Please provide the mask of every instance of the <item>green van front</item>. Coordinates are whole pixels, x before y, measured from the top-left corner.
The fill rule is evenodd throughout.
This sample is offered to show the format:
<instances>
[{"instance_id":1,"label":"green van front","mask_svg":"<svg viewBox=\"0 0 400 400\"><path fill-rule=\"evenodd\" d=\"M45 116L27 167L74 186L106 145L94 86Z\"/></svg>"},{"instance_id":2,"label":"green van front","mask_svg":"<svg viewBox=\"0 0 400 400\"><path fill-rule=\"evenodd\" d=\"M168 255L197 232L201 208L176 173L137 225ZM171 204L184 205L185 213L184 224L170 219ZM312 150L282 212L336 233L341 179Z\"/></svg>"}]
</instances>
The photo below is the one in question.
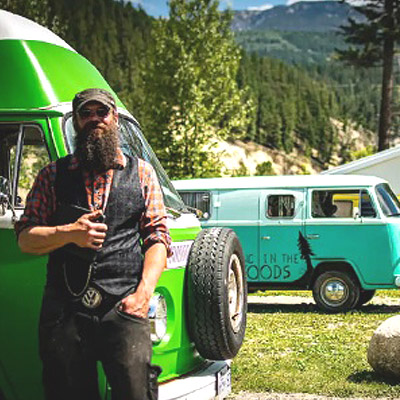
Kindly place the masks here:
<instances>
[{"instance_id":1,"label":"green van front","mask_svg":"<svg viewBox=\"0 0 400 400\"><path fill-rule=\"evenodd\" d=\"M324 310L331 312L348 310L360 306L370 300L377 289L398 289L400 282L400 204L387 182L376 177L347 175L287 176L201 179L175 181L174 185L187 205L200 210L202 227L218 226L229 227L235 230L241 240L245 254L247 279L250 291L272 289L311 289L317 305Z\"/></svg>"},{"instance_id":2,"label":"green van front","mask_svg":"<svg viewBox=\"0 0 400 400\"><path fill-rule=\"evenodd\" d=\"M78 91L91 87L99 87L113 91L94 66L53 33L25 18L0 10L0 85L1 89L0 100L0 238L1 250L0 273L0 400L39 400L43 397L41 385L41 370L37 346L37 324L46 271L46 258L21 253L17 245L13 227L23 211L26 195L38 171L46 164L73 151L74 147L74 130L71 117L71 100ZM168 226L171 233L173 255L161 277L152 300L149 316L152 328L153 354L152 362L162 367L160 378L160 399L180 399L195 394L203 399L224 398L230 391L230 359L237 353L243 339L246 321L246 294L244 282L244 261L238 245L228 254L224 264L216 262L215 269L222 273L220 280L233 276L240 285L212 287L219 300L212 310L205 308L192 311L187 299L196 296L196 282L188 287L192 269L196 268L196 274L206 273L195 262L199 257L192 245L206 239L210 241L209 233L201 230L200 224L194 215L187 210L142 134L138 123L117 98L120 121L121 143L124 152L136 155L151 163L156 170L163 192L168 214ZM199 318L206 326L205 313L211 318L216 313L225 318L221 326L212 325L203 337L191 327L194 319ZM237 242L233 233L226 230L213 230L211 241ZM110 399L110 391L100 366L100 387L103 399ZM207 352L200 350L214 340L217 336L219 345Z\"/></svg>"}]
</instances>

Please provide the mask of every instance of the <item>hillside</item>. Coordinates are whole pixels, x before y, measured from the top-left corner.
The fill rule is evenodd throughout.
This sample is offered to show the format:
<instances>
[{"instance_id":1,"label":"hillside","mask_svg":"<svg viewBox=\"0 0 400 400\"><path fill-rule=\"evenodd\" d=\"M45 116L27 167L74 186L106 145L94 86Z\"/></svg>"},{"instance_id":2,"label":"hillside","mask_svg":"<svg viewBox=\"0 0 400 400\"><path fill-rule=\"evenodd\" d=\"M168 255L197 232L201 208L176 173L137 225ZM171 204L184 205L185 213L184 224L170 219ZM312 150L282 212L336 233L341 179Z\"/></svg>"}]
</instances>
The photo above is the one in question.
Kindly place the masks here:
<instances>
[{"instance_id":1,"label":"hillside","mask_svg":"<svg viewBox=\"0 0 400 400\"><path fill-rule=\"evenodd\" d=\"M255 30L301 31L306 32L325 32L337 30L340 25L346 24L348 18L350 17L356 20L361 20L362 16L349 4L336 1L320 1L316 2L306 1L301 1L289 6L278 6L262 11L235 11L232 23L232 28L234 31Z\"/></svg>"},{"instance_id":2,"label":"hillside","mask_svg":"<svg viewBox=\"0 0 400 400\"><path fill-rule=\"evenodd\" d=\"M239 31L235 33L235 40L242 48L251 53L256 53L260 56L278 59L286 62L290 64L303 65L308 65L312 64L317 65L329 62L334 56L335 49L345 49L347 46L342 37L335 32L320 32L266 31L251 31Z\"/></svg>"},{"instance_id":3,"label":"hillside","mask_svg":"<svg viewBox=\"0 0 400 400\"><path fill-rule=\"evenodd\" d=\"M225 167L222 175L229 176L238 176L257 175L257 168L264 164L264 171L267 162L269 172L262 172L263 175L271 174L280 175L305 174L315 174L331 167L339 165L350 160L351 155L361 151L371 144L375 144L375 140L371 132L359 131L351 127L344 127L342 123L332 119L332 123L337 129L339 139L334 149L330 163L323 164L318 158L318 152L314 150L309 154L305 150L304 145L299 141L297 141L291 152L287 154L283 151L266 147L252 141L245 142L240 140L236 140L229 142L220 142L214 150L219 156Z\"/></svg>"}]
</instances>

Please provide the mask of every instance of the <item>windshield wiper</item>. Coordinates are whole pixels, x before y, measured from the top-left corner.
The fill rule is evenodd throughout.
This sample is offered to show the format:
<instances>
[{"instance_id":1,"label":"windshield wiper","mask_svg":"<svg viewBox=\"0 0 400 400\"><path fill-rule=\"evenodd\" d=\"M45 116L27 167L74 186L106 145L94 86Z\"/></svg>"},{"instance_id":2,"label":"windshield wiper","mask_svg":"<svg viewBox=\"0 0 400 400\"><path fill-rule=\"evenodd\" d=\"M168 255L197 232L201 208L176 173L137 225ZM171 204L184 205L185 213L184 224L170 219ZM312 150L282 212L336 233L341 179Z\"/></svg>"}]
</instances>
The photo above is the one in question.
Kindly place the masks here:
<instances>
[{"instance_id":1,"label":"windshield wiper","mask_svg":"<svg viewBox=\"0 0 400 400\"><path fill-rule=\"evenodd\" d=\"M389 214L388 217L399 216L400 216L400 213L392 213L394 214Z\"/></svg>"},{"instance_id":2,"label":"windshield wiper","mask_svg":"<svg viewBox=\"0 0 400 400\"><path fill-rule=\"evenodd\" d=\"M166 210L175 218L179 218L182 214L181 212L175 209L170 207L166 207Z\"/></svg>"}]
</instances>

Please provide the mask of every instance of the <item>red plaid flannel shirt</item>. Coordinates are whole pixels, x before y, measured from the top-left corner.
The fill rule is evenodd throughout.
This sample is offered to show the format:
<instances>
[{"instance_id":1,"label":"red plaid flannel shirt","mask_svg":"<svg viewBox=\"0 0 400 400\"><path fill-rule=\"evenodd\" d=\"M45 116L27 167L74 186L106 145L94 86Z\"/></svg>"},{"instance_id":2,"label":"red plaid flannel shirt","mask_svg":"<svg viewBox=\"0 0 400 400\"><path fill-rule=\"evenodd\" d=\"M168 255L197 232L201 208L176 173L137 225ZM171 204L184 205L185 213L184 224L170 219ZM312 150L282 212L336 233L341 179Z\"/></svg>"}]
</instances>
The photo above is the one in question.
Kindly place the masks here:
<instances>
[{"instance_id":1,"label":"red plaid flannel shirt","mask_svg":"<svg viewBox=\"0 0 400 400\"><path fill-rule=\"evenodd\" d=\"M143 241L143 249L144 253L153 243L161 242L165 245L169 256L171 255L169 230L166 225L166 214L161 189L154 170L150 164L138 158L138 167L139 179L145 204L145 212L141 215L140 226L140 234ZM54 213L56 208L56 199L54 187L56 172L56 163L52 162L40 171L27 197L25 210L22 216L15 226L17 235L24 229L31 226L48 226L51 217ZM110 170L105 173L96 175L85 171L83 177L85 184L89 206L91 210L101 209L104 211L110 191L114 170ZM119 151L117 162L119 168L124 168L126 161L124 155ZM78 168L78 159L74 156L68 168L72 170Z\"/></svg>"}]
</instances>

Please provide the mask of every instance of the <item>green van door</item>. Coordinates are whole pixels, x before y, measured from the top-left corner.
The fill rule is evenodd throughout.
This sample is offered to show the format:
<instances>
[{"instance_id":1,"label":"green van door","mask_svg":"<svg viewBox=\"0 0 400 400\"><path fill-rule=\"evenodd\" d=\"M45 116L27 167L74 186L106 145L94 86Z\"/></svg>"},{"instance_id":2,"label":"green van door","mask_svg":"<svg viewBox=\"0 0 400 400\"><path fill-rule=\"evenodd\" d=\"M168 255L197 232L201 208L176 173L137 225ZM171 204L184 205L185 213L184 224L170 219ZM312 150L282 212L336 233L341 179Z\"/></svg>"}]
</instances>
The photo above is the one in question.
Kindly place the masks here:
<instances>
[{"instance_id":1,"label":"green van door","mask_svg":"<svg viewBox=\"0 0 400 400\"><path fill-rule=\"evenodd\" d=\"M260 226L259 235L260 261L258 267L254 266L248 267L248 280L254 282L266 282L274 284L278 286L297 282L307 274L307 257L302 240L304 236L305 190L301 188L289 190L281 189L272 189L260 191Z\"/></svg>"},{"instance_id":2,"label":"green van door","mask_svg":"<svg viewBox=\"0 0 400 400\"><path fill-rule=\"evenodd\" d=\"M11 177L7 181L3 178L2 192L6 191L12 193L11 201L14 212L8 207L0 206L1 221L0 226L1 259L0 272L0 315L10 316L9 323L0 324L0 352L1 356L0 373L0 398L2 398L2 392L11 394L17 399L42 399L41 368L37 347L37 329L31 329L37 326L37 318L41 304L41 295L45 282L46 268L46 257L22 253L18 247L14 230L14 220L19 218L23 211L25 198L39 170L50 162L50 155L54 155L54 148L50 148L52 142L46 139L50 135L48 117L38 115L37 111L35 116L23 116L23 122L14 122L22 118L15 114L3 118L0 127L0 176ZM102 390L105 392L105 382Z\"/></svg>"}]
</instances>

